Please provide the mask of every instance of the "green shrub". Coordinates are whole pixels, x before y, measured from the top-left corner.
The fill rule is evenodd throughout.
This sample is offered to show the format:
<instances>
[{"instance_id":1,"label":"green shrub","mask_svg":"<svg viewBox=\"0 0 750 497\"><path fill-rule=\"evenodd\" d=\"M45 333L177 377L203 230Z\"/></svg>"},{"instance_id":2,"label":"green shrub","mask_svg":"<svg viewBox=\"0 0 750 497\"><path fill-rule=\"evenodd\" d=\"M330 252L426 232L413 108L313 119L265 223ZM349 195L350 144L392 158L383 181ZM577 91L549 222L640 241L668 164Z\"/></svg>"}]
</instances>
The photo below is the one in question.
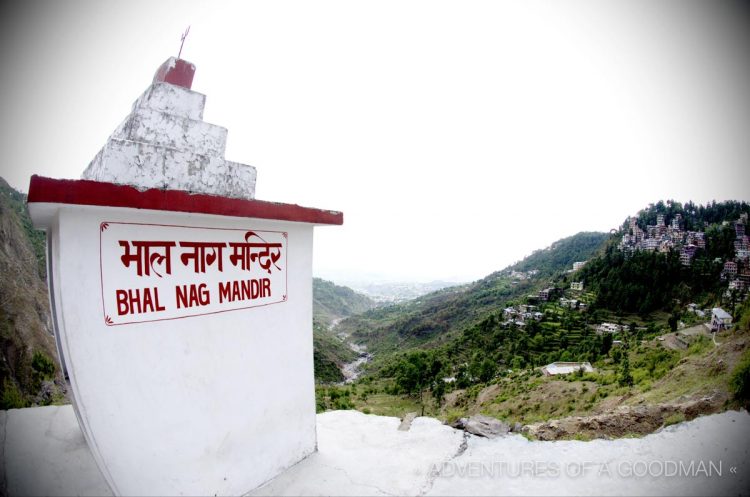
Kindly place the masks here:
<instances>
[{"instance_id":1,"label":"green shrub","mask_svg":"<svg viewBox=\"0 0 750 497\"><path fill-rule=\"evenodd\" d=\"M750 404L750 351L745 351L741 360L735 368L730 379L730 386L731 392L734 398L742 403L746 406Z\"/></svg>"},{"instance_id":2,"label":"green shrub","mask_svg":"<svg viewBox=\"0 0 750 497\"><path fill-rule=\"evenodd\" d=\"M684 422L686 419L684 414L680 412L676 412L678 413L674 413L664 419L664 426L668 426Z\"/></svg>"},{"instance_id":3,"label":"green shrub","mask_svg":"<svg viewBox=\"0 0 750 497\"><path fill-rule=\"evenodd\" d=\"M6 377L3 383L2 404L2 409L22 408L27 406L27 403L21 391L14 381Z\"/></svg>"},{"instance_id":4,"label":"green shrub","mask_svg":"<svg viewBox=\"0 0 750 497\"><path fill-rule=\"evenodd\" d=\"M35 351L32 358L32 369L44 379L53 379L56 369L54 362L42 351Z\"/></svg>"}]
</instances>

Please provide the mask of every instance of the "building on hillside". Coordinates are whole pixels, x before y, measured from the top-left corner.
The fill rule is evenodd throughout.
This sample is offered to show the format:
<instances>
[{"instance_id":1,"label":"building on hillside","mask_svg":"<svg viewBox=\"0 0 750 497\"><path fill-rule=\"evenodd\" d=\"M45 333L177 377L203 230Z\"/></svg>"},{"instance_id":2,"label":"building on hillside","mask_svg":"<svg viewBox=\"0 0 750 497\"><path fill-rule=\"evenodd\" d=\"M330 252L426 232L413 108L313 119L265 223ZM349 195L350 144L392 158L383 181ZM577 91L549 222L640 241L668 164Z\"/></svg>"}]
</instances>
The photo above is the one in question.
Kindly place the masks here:
<instances>
[{"instance_id":1,"label":"building on hillside","mask_svg":"<svg viewBox=\"0 0 750 497\"><path fill-rule=\"evenodd\" d=\"M672 230L679 231L680 229L680 223L682 216L678 212L672 220L671 225Z\"/></svg>"},{"instance_id":2,"label":"building on hillside","mask_svg":"<svg viewBox=\"0 0 750 497\"><path fill-rule=\"evenodd\" d=\"M736 276L738 270L738 266L736 262L732 261L726 261L723 268L722 275L726 278L731 278Z\"/></svg>"},{"instance_id":3,"label":"building on hillside","mask_svg":"<svg viewBox=\"0 0 750 497\"><path fill-rule=\"evenodd\" d=\"M741 222L737 221L739 222L735 222L735 233L737 238L741 238L741 237L745 236L745 224Z\"/></svg>"},{"instance_id":4,"label":"building on hillside","mask_svg":"<svg viewBox=\"0 0 750 497\"><path fill-rule=\"evenodd\" d=\"M549 301L551 297L553 297L556 291L557 290L553 287L549 287L539 291L538 296L541 301Z\"/></svg>"},{"instance_id":5,"label":"building on hillside","mask_svg":"<svg viewBox=\"0 0 750 497\"><path fill-rule=\"evenodd\" d=\"M698 248L696 245L690 245L685 246L681 249L680 254L680 261L682 265L686 266L690 266L693 258Z\"/></svg>"},{"instance_id":6,"label":"building on hillside","mask_svg":"<svg viewBox=\"0 0 750 497\"><path fill-rule=\"evenodd\" d=\"M638 226L636 226L633 230L633 232L634 240L636 244L641 241L645 238L645 232Z\"/></svg>"},{"instance_id":7,"label":"building on hillside","mask_svg":"<svg viewBox=\"0 0 750 497\"><path fill-rule=\"evenodd\" d=\"M649 238L643 241L642 248L645 250L650 251L654 251L658 249L660 244L659 240L655 238Z\"/></svg>"},{"instance_id":8,"label":"building on hillside","mask_svg":"<svg viewBox=\"0 0 750 497\"><path fill-rule=\"evenodd\" d=\"M583 282L571 282L571 284L570 289L574 291L583 291Z\"/></svg>"},{"instance_id":9,"label":"building on hillside","mask_svg":"<svg viewBox=\"0 0 750 497\"><path fill-rule=\"evenodd\" d=\"M744 289L744 283L742 280L738 279L734 279L729 282L728 286L728 290L730 291L734 290L741 291Z\"/></svg>"},{"instance_id":10,"label":"building on hillside","mask_svg":"<svg viewBox=\"0 0 750 497\"><path fill-rule=\"evenodd\" d=\"M545 375L550 376L573 373L580 370L586 373L591 373L595 371L589 362L553 362L541 368L541 370Z\"/></svg>"},{"instance_id":11,"label":"building on hillside","mask_svg":"<svg viewBox=\"0 0 750 497\"><path fill-rule=\"evenodd\" d=\"M572 299L562 298L562 296L559 300L560 306L563 307L571 309L576 309L579 303L580 302L576 299Z\"/></svg>"},{"instance_id":12,"label":"building on hillside","mask_svg":"<svg viewBox=\"0 0 750 497\"><path fill-rule=\"evenodd\" d=\"M617 333L622 330L622 326L612 323L604 322L597 326L596 331L599 334L612 333Z\"/></svg>"},{"instance_id":13,"label":"building on hillside","mask_svg":"<svg viewBox=\"0 0 750 497\"><path fill-rule=\"evenodd\" d=\"M670 240L663 240L659 245L658 250L660 253L664 253L664 254L668 253L673 249L674 245L674 243Z\"/></svg>"},{"instance_id":14,"label":"building on hillside","mask_svg":"<svg viewBox=\"0 0 750 497\"><path fill-rule=\"evenodd\" d=\"M732 322L732 316L721 308L717 307L712 309L711 326L711 331L719 331L728 329Z\"/></svg>"},{"instance_id":15,"label":"building on hillside","mask_svg":"<svg viewBox=\"0 0 750 497\"><path fill-rule=\"evenodd\" d=\"M578 261L573 263L573 270L576 271L582 268L586 263L586 261Z\"/></svg>"}]
</instances>

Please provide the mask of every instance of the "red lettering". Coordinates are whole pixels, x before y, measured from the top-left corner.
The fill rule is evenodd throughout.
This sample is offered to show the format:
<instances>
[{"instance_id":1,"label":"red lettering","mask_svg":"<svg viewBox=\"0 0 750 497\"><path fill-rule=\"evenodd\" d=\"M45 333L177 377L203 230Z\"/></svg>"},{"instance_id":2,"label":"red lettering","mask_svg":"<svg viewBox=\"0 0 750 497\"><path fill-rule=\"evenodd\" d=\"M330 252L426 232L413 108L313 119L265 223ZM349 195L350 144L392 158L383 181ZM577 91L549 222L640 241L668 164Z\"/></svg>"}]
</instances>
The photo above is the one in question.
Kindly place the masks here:
<instances>
[{"instance_id":1,"label":"red lettering","mask_svg":"<svg viewBox=\"0 0 750 497\"><path fill-rule=\"evenodd\" d=\"M219 284L219 302L222 303L226 301L231 302L269 297L271 296L271 281L267 278L251 279L239 281L230 281Z\"/></svg>"},{"instance_id":2,"label":"red lettering","mask_svg":"<svg viewBox=\"0 0 750 497\"><path fill-rule=\"evenodd\" d=\"M176 298L177 308L189 307L188 300L188 294L186 286L182 284L182 286L175 286L176 294Z\"/></svg>"},{"instance_id":3,"label":"red lettering","mask_svg":"<svg viewBox=\"0 0 750 497\"><path fill-rule=\"evenodd\" d=\"M210 294L207 288L205 283L201 283L196 291L197 295L197 298L199 305L208 305L210 302ZM192 288L195 288L194 284Z\"/></svg>"},{"instance_id":4,"label":"red lettering","mask_svg":"<svg viewBox=\"0 0 750 497\"><path fill-rule=\"evenodd\" d=\"M128 290L130 307L131 308L130 313L141 313L140 291L137 289L134 290ZM135 311L135 307L137 304L137 311Z\"/></svg>"},{"instance_id":5,"label":"red lettering","mask_svg":"<svg viewBox=\"0 0 750 497\"><path fill-rule=\"evenodd\" d=\"M177 308L180 308L206 305L210 303L210 294L206 287L206 284L202 283L197 288L195 284L191 284L189 288L185 285L175 287L176 292ZM224 295L224 289L220 283L219 292L220 303Z\"/></svg>"},{"instance_id":6,"label":"red lettering","mask_svg":"<svg viewBox=\"0 0 750 497\"><path fill-rule=\"evenodd\" d=\"M148 312L164 311L166 308L159 303L158 288L152 288L137 289L121 290L116 290L117 309L118 315L133 314L138 314Z\"/></svg>"},{"instance_id":7,"label":"red lettering","mask_svg":"<svg viewBox=\"0 0 750 497\"><path fill-rule=\"evenodd\" d=\"M147 287L145 290L144 288L143 301L143 312L153 312L154 310L154 306L151 293Z\"/></svg>"},{"instance_id":8,"label":"red lettering","mask_svg":"<svg viewBox=\"0 0 750 497\"><path fill-rule=\"evenodd\" d=\"M129 312L130 307L129 307L127 299L128 295L125 290L116 290L117 307L117 311L120 316L130 313Z\"/></svg>"},{"instance_id":9,"label":"red lettering","mask_svg":"<svg viewBox=\"0 0 750 497\"><path fill-rule=\"evenodd\" d=\"M219 303L223 303L225 299L226 300L231 301L230 288L230 282L223 283L219 282Z\"/></svg>"},{"instance_id":10,"label":"red lettering","mask_svg":"<svg viewBox=\"0 0 750 497\"><path fill-rule=\"evenodd\" d=\"M244 300L249 299L251 294L251 286L250 281L252 280L244 280L241 282L242 290L241 299Z\"/></svg>"}]
</instances>

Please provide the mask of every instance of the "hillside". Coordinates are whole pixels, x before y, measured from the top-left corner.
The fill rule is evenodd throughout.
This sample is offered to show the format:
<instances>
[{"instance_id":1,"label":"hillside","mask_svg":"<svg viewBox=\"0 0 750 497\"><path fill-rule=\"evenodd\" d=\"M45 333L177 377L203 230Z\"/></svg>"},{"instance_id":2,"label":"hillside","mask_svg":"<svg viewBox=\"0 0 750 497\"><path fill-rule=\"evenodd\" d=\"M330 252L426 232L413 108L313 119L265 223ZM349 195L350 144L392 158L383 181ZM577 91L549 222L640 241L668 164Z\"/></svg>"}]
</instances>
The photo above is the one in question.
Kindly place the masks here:
<instances>
[{"instance_id":1,"label":"hillside","mask_svg":"<svg viewBox=\"0 0 750 497\"><path fill-rule=\"evenodd\" d=\"M470 414L486 413L512 423L526 424L530 436L546 439L644 434L671 423L749 403L750 399L750 306L747 301L748 267L748 238L745 233L750 204L732 201L700 206L669 201L653 204L625 221L621 230L608 235L583 233L563 240L473 284L430 295L404 305L379 309L345 320L342 325L377 353L367 376L345 396L349 406L378 414L400 415L410 410L419 410L451 421ZM711 319L711 307L724 307L734 319L734 325L713 339L705 323ZM585 364L591 371L552 377L542 374L541 367L556 361ZM326 395L340 399L346 392L322 392L318 405L329 405Z\"/></svg>"},{"instance_id":2,"label":"hillside","mask_svg":"<svg viewBox=\"0 0 750 497\"><path fill-rule=\"evenodd\" d=\"M561 239L544 249L535 251L521 261L511 266L506 270L523 272L536 271L543 275L551 275L557 272L571 268L574 262L585 261L589 259L601 249L604 242L608 239L609 235L598 232L582 232L573 236Z\"/></svg>"},{"instance_id":3,"label":"hillside","mask_svg":"<svg viewBox=\"0 0 750 497\"><path fill-rule=\"evenodd\" d=\"M672 312L676 308L695 301L701 308L708 308L719 304L733 307L738 301L728 302L724 292L733 288L737 290L746 289L750 281L750 268L748 264L748 239L745 228L750 212L750 203L730 201L697 206L692 203L682 204L672 201L660 202L647 207L625 221L617 235L613 236L605 252L583 268L579 276L596 295L594 307L620 313L636 313L643 315L656 311Z\"/></svg>"},{"instance_id":4,"label":"hillside","mask_svg":"<svg viewBox=\"0 0 750 497\"><path fill-rule=\"evenodd\" d=\"M447 288L405 303L376 309L343 321L340 326L375 353L385 354L411 347L421 346L432 347L454 339L462 329L478 322L531 292L535 292L537 288L550 282L550 275L571 269L573 262L586 260L602 249L608 234L586 232L562 239L543 250L537 251L522 261L471 284ZM515 273L536 268L535 264L544 269L532 275Z\"/></svg>"},{"instance_id":5,"label":"hillside","mask_svg":"<svg viewBox=\"0 0 750 497\"><path fill-rule=\"evenodd\" d=\"M53 336L46 285L44 256L45 244L44 234L33 229L27 211L24 196L13 189L0 177L0 276L0 351L2 355L0 366L0 381L2 408L24 407L30 405L42 405L64 400L65 383L59 371L55 341Z\"/></svg>"},{"instance_id":6,"label":"hillside","mask_svg":"<svg viewBox=\"0 0 750 497\"><path fill-rule=\"evenodd\" d=\"M329 326L336 320L356 314L359 314L375 307L376 303L368 297L345 286L336 285L332 282L318 278L313 278L313 319L324 325Z\"/></svg>"},{"instance_id":7,"label":"hillside","mask_svg":"<svg viewBox=\"0 0 750 497\"><path fill-rule=\"evenodd\" d=\"M333 330L337 323L343 318L366 311L377 305L371 299L350 289L319 278L313 278L313 334L315 378L318 383L335 383L345 380L341 370L344 364L354 361L358 354L351 349Z\"/></svg>"}]
</instances>

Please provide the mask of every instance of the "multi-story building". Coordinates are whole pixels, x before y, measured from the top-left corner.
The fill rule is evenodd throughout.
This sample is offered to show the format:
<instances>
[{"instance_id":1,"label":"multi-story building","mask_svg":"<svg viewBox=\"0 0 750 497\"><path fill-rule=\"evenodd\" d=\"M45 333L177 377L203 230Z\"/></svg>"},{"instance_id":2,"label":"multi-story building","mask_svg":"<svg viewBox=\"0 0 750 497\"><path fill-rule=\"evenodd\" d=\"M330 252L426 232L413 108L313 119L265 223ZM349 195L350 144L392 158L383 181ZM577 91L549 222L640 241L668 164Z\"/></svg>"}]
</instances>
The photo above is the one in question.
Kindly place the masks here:
<instances>
[{"instance_id":1,"label":"multi-story building","mask_svg":"<svg viewBox=\"0 0 750 497\"><path fill-rule=\"evenodd\" d=\"M732 277L736 276L738 270L738 266L736 262L732 261L725 261L722 273L727 277Z\"/></svg>"},{"instance_id":2,"label":"multi-story building","mask_svg":"<svg viewBox=\"0 0 750 497\"><path fill-rule=\"evenodd\" d=\"M546 288L544 289L539 291L538 296L541 301L548 301L550 297L550 295L554 292L554 288Z\"/></svg>"},{"instance_id":3,"label":"multi-story building","mask_svg":"<svg viewBox=\"0 0 750 497\"><path fill-rule=\"evenodd\" d=\"M658 249L661 241L655 238L647 238L647 239L643 241L642 246L643 249L649 251L654 251Z\"/></svg>"},{"instance_id":4,"label":"multi-story building","mask_svg":"<svg viewBox=\"0 0 750 497\"><path fill-rule=\"evenodd\" d=\"M672 220L671 225L672 230L678 231L680 230L680 226L681 218L683 217L678 212Z\"/></svg>"},{"instance_id":5,"label":"multi-story building","mask_svg":"<svg viewBox=\"0 0 750 497\"><path fill-rule=\"evenodd\" d=\"M690 244L692 245L687 245L682 248L680 254L680 261L682 265L686 266L690 266L697 250L697 246Z\"/></svg>"}]
</instances>

